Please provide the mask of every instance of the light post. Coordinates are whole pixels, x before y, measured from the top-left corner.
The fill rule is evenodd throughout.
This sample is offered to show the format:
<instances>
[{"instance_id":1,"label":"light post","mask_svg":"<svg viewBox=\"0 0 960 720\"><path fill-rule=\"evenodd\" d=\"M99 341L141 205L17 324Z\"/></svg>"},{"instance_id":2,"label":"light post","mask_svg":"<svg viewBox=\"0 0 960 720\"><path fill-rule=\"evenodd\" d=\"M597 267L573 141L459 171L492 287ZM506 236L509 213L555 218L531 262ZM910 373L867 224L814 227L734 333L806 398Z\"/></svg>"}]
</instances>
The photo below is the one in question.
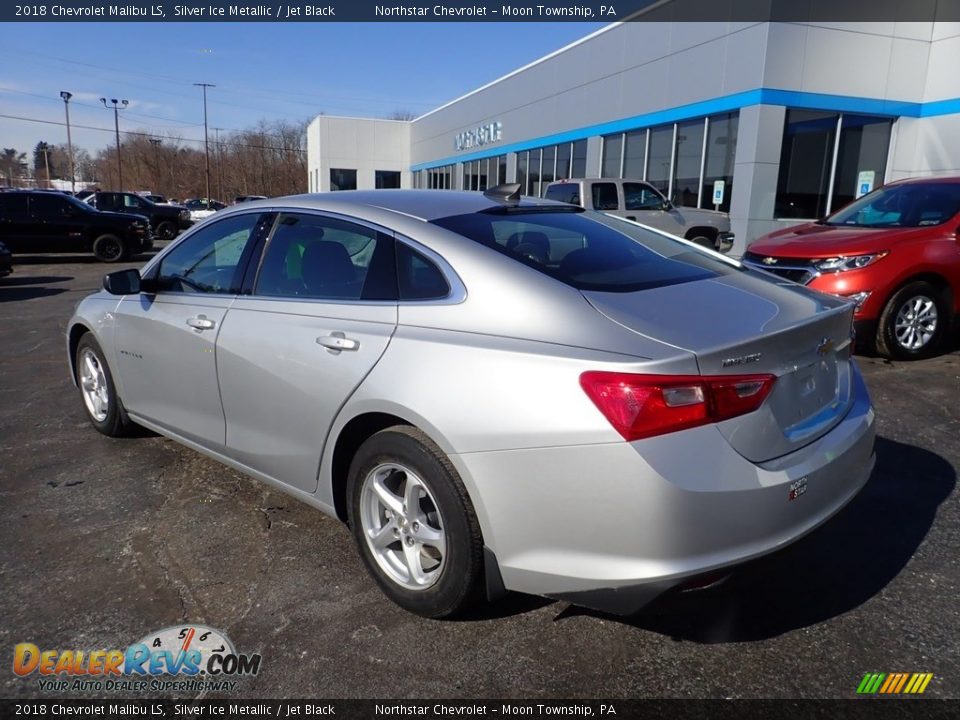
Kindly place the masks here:
<instances>
[{"instance_id":1,"label":"light post","mask_svg":"<svg viewBox=\"0 0 960 720\"><path fill-rule=\"evenodd\" d=\"M63 99L65 107L66 122L68 149L70 167L71 183L71 192L75 192L75 173L74 156L72 146L71 131L69 111L69 101L72 97L72 93L65 91L61 91L59 96Z\"/></svg>"},{"instance_id":2,"label":"light post","mask_svg":"<svg viewBox=\"0 0 960 720\"><path fill-rule=\"evenodd\" d=\"M163 141L159 138L149 138L149 141L153 148L154 160L154 172L155 180L159 180L160 172L159 147ZM159 188L158 190L155 192L159 192Z\"/></svg>"},{"instance_id":3,"label":"light post","mask_svg":"<svg viewBox=\"0 0 960 720\"><path fill-rule=\"evenodd\" d=\"M206 200L208 209L210 201L210 171L209 152L208 129L207 106L207 88L217 87L215 85L207 83L193 83L194 86L202 87L203 93L204 121L205 157Z\"/></svg>"},{"instance_id":4,"label":"light post","mask_svg":"<svg viewBox=\"0 0 960 720\"><path fill-rule=\"evenodd\" d=\"M110 106L106 98L101 97L100 99L106 109L110 109L111 105L113 109L115 118L115 132L117 156L118 176L118 191L123 191L121 154L121 150L119 133L118 114L119 110L125 109L129 102L125 99L110 99Z\"/></svg>"},{"instance_id":5,"label":"light post","mask_svg":"<svg viewBox=\"0 0 960 720\"><path fill-rule=\"evenodd\" d=\"M215 127L215 143L217 151L218 179L218 198L223 203L223 176L222 153L222 146L220 142L219 132L225 128Z\"/></svg>"}]
</instances>

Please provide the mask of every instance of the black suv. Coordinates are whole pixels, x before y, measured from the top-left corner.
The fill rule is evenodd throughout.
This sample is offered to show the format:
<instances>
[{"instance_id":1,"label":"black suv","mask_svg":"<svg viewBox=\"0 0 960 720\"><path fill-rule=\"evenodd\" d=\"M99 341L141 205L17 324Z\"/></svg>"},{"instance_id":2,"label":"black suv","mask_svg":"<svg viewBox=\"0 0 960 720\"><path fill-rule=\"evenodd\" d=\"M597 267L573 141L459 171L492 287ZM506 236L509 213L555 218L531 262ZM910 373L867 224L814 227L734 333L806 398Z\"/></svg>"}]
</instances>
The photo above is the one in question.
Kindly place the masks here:
<instances>
[{"instance_id":1,"label":"black suv","mask_svg":"<svg viewBox=\"0 0 960 720\"><path fill-rule=\"evenodd\" d=\"M184 208L170 205L160 205L134 193L120 192L107 192L99 191L83 200L101 211L106 211L137 214L148 218L154 235L160 240L171 240L177 236L181 230L185 230L192 225L189 211Z\"/></svg>"},{"instance_id":2,"label":"black suv","mask_svg":"<svg viewBox=\"0 0 960 720\"><path fill-rule=\"evenodd\" d=\"M0 240L14 253L71 252L92 252L102 262L115 262L152 247L152 239L147 218L142 216L100 211L73 197L61 193L38 191L11 191L0 193Z\"/></svg>"}]
</instances>

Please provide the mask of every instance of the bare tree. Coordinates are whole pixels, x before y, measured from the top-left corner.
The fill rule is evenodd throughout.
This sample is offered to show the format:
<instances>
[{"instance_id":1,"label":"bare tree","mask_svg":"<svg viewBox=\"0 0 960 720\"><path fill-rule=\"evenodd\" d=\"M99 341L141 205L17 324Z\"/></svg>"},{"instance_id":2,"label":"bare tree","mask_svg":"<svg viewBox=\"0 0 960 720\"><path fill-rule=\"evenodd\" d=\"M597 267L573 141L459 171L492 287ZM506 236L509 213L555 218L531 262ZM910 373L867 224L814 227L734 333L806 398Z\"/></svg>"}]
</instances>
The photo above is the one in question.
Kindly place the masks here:
<instances>
[{"instance_id":1,"label":"bare tree","mask_svg":"<svg viewBox=\"0 0 960 720\"><path fill-rule=\"evenodd\" d=\"M414 119L417 117L415 113L405 109L396 109L386 119L404 121L409 121Z\"/></svg>"}]
</instances>

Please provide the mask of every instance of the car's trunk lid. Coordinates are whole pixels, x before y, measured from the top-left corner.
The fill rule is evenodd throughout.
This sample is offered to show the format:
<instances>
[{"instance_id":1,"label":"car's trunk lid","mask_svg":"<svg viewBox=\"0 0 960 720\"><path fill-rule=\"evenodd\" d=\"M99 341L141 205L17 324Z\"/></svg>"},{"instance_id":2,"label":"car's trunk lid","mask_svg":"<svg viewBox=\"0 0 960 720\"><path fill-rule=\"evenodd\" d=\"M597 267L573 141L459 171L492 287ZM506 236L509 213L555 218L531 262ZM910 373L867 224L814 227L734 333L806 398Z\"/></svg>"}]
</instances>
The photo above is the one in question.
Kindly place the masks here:
<instances>
[{"instance_id":1,"label":"car's trunk lid","mask_svg":"<svg viewBox=\"0 0 960 720\"><path fill-rule=\"evenodd\" d=\"M793 284L779 285L754 273L737 272L706 280L671 285L630 293L584 292L584 296L605 317L633 331L694 353L702 375L774 374L778 378L771 393L758 411L717 424L736 451L755 463L784 455L820 438L842 419L851 401L851 368L850 364L852 304Z\"/></svg>"}]
</instances>

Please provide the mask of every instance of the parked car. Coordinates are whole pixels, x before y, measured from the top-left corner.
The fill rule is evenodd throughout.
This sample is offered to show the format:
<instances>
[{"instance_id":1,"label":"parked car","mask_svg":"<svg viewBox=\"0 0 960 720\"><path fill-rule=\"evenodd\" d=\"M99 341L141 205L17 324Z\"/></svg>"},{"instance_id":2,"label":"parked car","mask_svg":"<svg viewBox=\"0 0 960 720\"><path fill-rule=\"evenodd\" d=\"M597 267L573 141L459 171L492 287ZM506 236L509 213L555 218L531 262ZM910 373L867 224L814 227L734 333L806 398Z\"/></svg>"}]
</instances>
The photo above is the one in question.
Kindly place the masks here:
<instances>
[{"instance_id":1,"label":"parked car","mask_svg":"<svg viewBox=\"0 0 960 720\"><path fill-rule=\"evenodd\" d=\"M13 253L92 252L102 262L116 262L152 247L152 239L147 218L143 216L100 211L69 195L37 191L12 191L0 194L0 239Z\"/></svg>"},{"instance_id":2,"label":"parked car","mask_svg":"<svg viewBox=\"0 0 960 720\"><path fill-rule=\"evenodd\" d=\"M267 199L267 196L259 195L242 195L235 197L233 204L236 204L258 200L262 200Z\"/></svg>"},{"instance_id":3,"label":"parked car","mask_svg":"<svg viewBox=\"0 0 960 720\"><path fill-rule=\"evenodd\" d=\"M225 204L214 200L200 199L187 199L182 205L188 210L191 220L197 222L204 220L212 215L216 212L225 208Z\"/></svg>"},{"instance_id":4,"label":"parked car","mask_svg":"<svg viewBox=\"0 0 960 720\"><path fill-rule=\"evenodd\" d=\"M960 177L911 179L891 183L860 198L825 219L770 233L751 244L743 258L746 264L822 291L850 298L856 302L857 335L886 357L905 359L926 357L936 352L960 313Z\"/></svg>"},{"instance_id":5,"label":"parked car","mask_svg":"<svg viewBox=\"0 0 960 720\"><path fill-rule=\"evenodd\" d=\"M148 217L153 234L160 240L171 240L194 223L187 209L174 206L157 204L146 198L134 193L124 192L106 192L100 191L89 196L83 201L101 210L142 215Z\"/></svg>"},{"instance_id":6,"label":"parked car","mask_svg":"<svg viewBox=\"0 0 960 720\"><path fill-rule=\"evenodd\" d=\"M12 256L10 251L4 243L0 241L0 277L5 277L13 272L12 261Z\"/></svg>"},{"instance_id":7,"label":"parked car","mask_svg":"<svg viewBox=\"0 0 960 720\"><path fill-rule=\"evenodd\" d=\"M874 412L851 350L852 303L747 269L739 263L619 218L556 203L519 198L518 184L486 191L374 190L307 195L239 205L197 225L141 269L108 274L102 291L83 299L67 326L69 359L89 420L106 436L122 436L136 423L160 432L348 522L368 571L387 595L406 609L433 618L457 613L484 594L494 598L506 589L545 595L603 609L630 613L669 589L707 585L738 563L782 548L832 516L863 487L873 467Z\"/></svg>"},{"instance_id":8,"label":"parked car","mask_svg":"<svg viewBox=\"0 0 960 720\"><path fill-rule=\"evenodd\" d=\"M561 180L548 185L545 194L547 198L615 215L653 227L712 249L723 252L729 251L733 244L735 235L731 232L729 216L722 212L675 205L653 186L644 181L618 178L597 178Z\"/></svg>"}]
</instances>

